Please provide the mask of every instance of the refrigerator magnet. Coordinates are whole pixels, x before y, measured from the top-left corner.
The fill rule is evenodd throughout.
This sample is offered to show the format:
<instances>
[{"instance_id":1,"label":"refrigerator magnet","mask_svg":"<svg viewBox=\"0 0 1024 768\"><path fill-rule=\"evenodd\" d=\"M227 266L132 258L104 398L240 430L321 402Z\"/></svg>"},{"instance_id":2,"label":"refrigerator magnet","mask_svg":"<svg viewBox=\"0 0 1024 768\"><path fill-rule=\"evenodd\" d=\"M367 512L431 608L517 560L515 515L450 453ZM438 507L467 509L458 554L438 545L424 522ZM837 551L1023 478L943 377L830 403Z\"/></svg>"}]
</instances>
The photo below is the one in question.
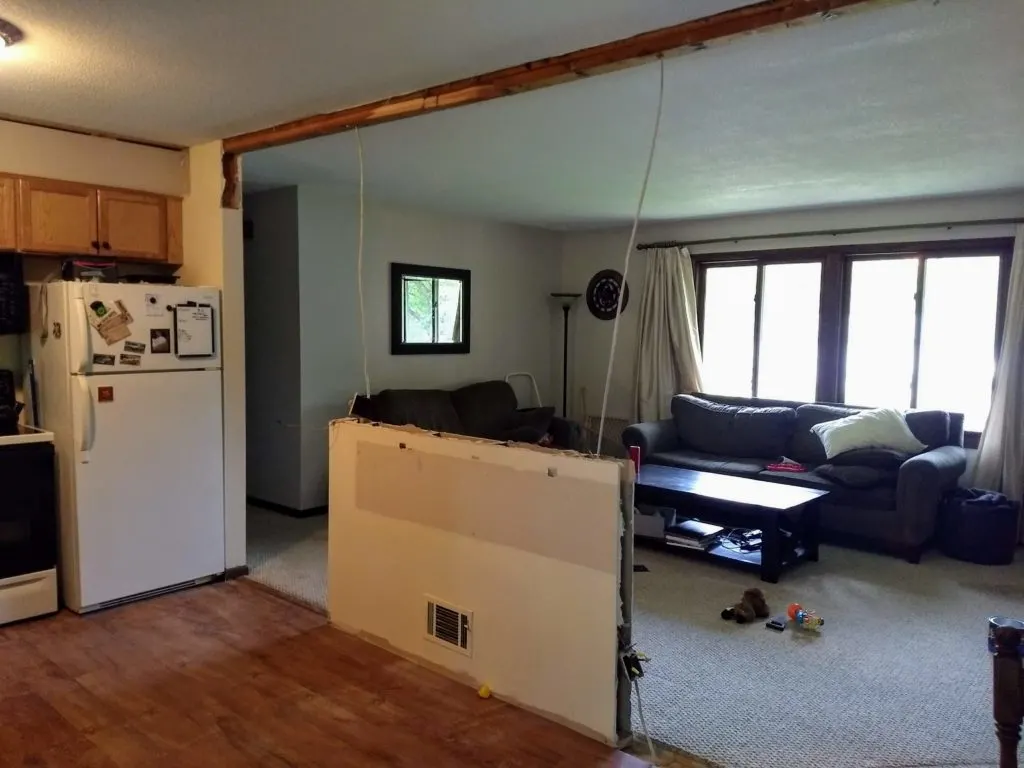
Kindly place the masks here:
<instances>
[{"instance_id":1,"label":"refrigerator magnet","mask_svg":"<svg viewBox=\"0 0 1024 768\"><path fill-rule=\"evenodd\" d=\"M122 353L119 358L122 365L137 367L141 366L141 355L135 354L126 354Z\"/></svg>"},{"instance_id":2,"label":"refrigerator magnet","mask_svg":"<svg viewBox=\"0 0 1024 768\"><path fill-rule=\"evenodd\" d=\"M92 361L94 365L114 366L116 362L116 359L114 355L104 354L93 354Z\"/></svg>"},{"instance_id":3,"label":"refrigerator magnet","mask_svg":"<svg viewBox=\"0 0 1024 768\"><path fill-rule=\"evenodd\" d=\"M167 311L161 303L159 294L147 293L143 299L147 317L163 317Z\"/></svg>"},{"instance_id":4,"label":"refrigerator magnet","mask_svg":"<svg viewBox=\"0 0 1024 768\"><path fill-rule=\"evenodd\" d=\"M171 334L170 329L155 328L150 330L150 351L154 354L169 354L171 351Z\"/></svg>"},{"instance_id":5,"label":"refrigerator magnet","mask_svg":"<svg viewBox=\"0 0 1024 768\"><path fill-rule=\"evenodd\" d=\"M144 343L131 341L125 341L124 348L124 352L136 354L141 354L146 352L146 346Z\"/></svg>"}]
</instances>

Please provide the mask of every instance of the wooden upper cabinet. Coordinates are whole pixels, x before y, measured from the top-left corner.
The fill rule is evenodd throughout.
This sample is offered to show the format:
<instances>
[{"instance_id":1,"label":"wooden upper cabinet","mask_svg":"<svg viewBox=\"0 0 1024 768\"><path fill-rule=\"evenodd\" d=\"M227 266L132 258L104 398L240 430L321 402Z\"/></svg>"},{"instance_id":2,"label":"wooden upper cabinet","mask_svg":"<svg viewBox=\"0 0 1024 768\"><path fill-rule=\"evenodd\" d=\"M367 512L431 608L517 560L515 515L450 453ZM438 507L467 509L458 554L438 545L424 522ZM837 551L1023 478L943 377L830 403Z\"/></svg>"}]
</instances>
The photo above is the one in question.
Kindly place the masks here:
<instances>
[{"instance_id":1,"label":"wooden upper cabinet","mask_svg":"<svg viewBox=\"0 0 1024 768\"><path fill-rule=\"evenodd\" d=\"M24 252L79 255L97 253L97 193L95 187L69 182L30 178L21 178L18 182L19 189L18 202L18 249Z\"/></svg>"},{"instance_id":2,"label":"wooden upper cabinet","mask_svg":"<svg viewBox=\"0 0 1024 768\"><path fill-rule=\"evenodd\" d=\"M99 189L98 197L100 254L115 257L163 261L167 261L168 247L168 214L167 197L144 193L117 190Z\"/></svg>"},{"instance_id":3,"label":"wooden upper cabinet","mask_svg":"<svg viewBox=\"0 0 1024 768\"><path fill-rule=\"evenodd\" d=\"M180 265L184 264L183 221L183 202L181 198L169 197L167 201L167 262L172 265Z\"/></svg>"},{"instance_id":4,"label":"wooden upper cabinet","mask_svg":"<svg viewBox=\"0 0 1024 768\"><path fill-rule=\"evenodd\" d=\"M17 191L17 179L10 177L0 176L0 250L14 250L17 246L17 226L15 202Z\"/></svg>"}]
</instances>

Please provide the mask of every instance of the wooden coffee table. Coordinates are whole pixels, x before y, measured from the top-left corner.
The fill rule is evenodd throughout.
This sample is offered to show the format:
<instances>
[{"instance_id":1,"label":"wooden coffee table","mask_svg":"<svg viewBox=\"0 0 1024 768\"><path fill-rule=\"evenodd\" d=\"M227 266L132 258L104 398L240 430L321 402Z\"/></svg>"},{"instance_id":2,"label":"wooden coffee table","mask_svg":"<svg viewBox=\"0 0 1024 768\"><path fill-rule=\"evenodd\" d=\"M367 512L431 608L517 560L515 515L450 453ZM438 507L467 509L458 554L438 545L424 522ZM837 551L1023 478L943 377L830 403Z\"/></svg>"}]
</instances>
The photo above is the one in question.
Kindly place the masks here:
<instances>
[{"instance_id":1,"label":"wooden coffee table","mask_svg":"<svg viewBox=\"0 0 1024 768\"><path fill-rule=\"evenodd\" d=\"M759 529L763 532L760 551L742 551L732 546L718 543L707 550L672 547L673 551L688 552L700 557L730 562L758 568L762 581L777 583L783 569L802 560L817 561L819 544L819 503L828 491L686 469L647 464L640 467L635 486L635 503L675 508L680 515L727 527Z\"/></svg>"}]
</instances>

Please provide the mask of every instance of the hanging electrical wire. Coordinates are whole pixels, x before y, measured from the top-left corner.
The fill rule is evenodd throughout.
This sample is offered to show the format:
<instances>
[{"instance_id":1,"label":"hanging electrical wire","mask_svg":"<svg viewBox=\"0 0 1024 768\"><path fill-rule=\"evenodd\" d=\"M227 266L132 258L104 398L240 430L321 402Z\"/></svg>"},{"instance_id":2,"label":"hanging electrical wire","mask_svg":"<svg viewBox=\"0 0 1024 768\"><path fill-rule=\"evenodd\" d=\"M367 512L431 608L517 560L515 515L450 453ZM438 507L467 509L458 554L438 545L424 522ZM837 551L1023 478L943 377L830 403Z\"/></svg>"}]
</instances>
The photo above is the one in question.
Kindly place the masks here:
<instances>
[{"instance_id":1,"label":"hanging electrical wire","mask_svg":"<svg viewBox=\"0 0 1024 768\"><path fill-rule=\"evenodd\" d=\"M652 168L660 127L664 98L665 73L664 58L659 58L660 69L659 92L653 134L637 207L625 256L622 272L622 286L619 291L616 312L613 324L611 345L603 392L598 432L597 451L600 452L603 441L605 422L620 320L628 270Z\"/></svg>"},{"instance_id":2,"label":"hanging electrical wire","mask_svg":"<svg viewBox=\"0 0 1024 768\"><path fill-rule=\"evenodd\" d=\"M365 395L368 399L371 394L368 364L368 355L366 339L363 279L364 229L365 215L364 170L364 159L363 146L360 131L356 126L355 133L358 155L359 185L359 209L357 259L357 279L360 319L360 328L363 362L363 373L365 389Z\"/></svg>"}]
</instances>

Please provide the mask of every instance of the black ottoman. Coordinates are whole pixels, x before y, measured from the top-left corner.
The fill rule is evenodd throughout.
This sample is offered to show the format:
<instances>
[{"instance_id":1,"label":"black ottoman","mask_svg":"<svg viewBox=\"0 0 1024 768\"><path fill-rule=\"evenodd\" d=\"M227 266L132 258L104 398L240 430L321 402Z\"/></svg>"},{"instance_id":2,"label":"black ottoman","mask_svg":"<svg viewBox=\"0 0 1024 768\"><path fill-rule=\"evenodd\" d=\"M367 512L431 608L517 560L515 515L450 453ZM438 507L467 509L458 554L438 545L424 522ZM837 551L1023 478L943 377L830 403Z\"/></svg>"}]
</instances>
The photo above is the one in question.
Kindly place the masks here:
<instances>
[{"instance_id":1,"label":"black ottoman","mask_svg":"<svg viewBox=\"0 0 1024 768\"><path fill-rule=\"evenodd\" d=\"M1002 494L975 489L957 489L945 501L940 512L939 527L939 542L941 550L949 557L973 563L991 565L1006 565L1012 563L1018 540L1019 505Z\"/></svg>"}]
</instances>

